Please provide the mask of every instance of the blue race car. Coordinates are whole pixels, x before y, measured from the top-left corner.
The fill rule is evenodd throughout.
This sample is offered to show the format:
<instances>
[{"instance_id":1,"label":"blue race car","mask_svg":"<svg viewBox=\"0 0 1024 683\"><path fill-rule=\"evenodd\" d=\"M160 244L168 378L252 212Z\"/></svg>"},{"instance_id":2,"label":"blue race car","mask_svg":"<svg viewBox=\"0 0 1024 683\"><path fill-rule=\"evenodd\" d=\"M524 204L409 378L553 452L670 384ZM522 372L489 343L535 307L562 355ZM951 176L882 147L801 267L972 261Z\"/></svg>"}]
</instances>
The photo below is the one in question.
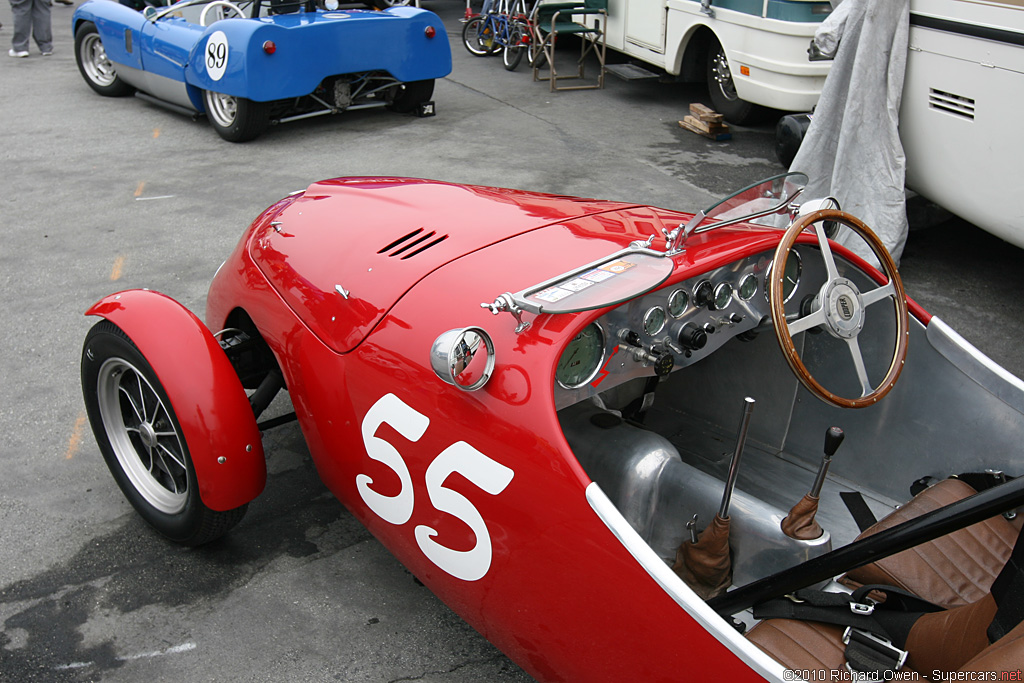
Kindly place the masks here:
<instances>
[{"instance_id":1,"label":"blue race car","mask_svg":"<svg viewBox=\"0 0 1024 683\"><path fill-rule=\"evenodd\" d=\"M451 53L444 26L434 13L411 7L392 7L383 11L318 9L312 0L183 0L167 7L123 4L109 0L86 0L73 14L76 61L90 88L104 96L136 95L191 115L206 114L212 126L226 141L239 142L255 139L269 124L354 109L385 106L393 111L432 115L434 80L451 72ZM337 7L337 0L326 0L327 7Z\"/></svg>"}]
</instances>

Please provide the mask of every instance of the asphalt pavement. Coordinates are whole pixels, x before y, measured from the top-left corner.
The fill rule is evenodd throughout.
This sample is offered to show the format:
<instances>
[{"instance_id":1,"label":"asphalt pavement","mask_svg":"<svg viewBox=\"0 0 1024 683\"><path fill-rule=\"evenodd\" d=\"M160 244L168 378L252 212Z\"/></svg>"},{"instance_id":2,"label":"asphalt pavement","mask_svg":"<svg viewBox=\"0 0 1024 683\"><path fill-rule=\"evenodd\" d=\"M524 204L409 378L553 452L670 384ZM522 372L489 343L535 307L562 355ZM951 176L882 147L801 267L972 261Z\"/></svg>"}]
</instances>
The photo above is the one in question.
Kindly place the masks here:
<instances>
[{"instance_id":1,"label":"asphalt pavement","mask_svg":"<svg viewBox=\"0 0 1024 683\"><path fill-rule=\"evenodd\" d=\"M708 102L703 88L655 81L626 82L609 75L605 90L551 93L522 66L510 74L497 58L474 58L461 46L460 0L426 0L443 17L453 48L454 72L436 83L437 116L423 119L381 111L359 111L276 126L251 144L223 143L204 119L196 121L137 99L100 97L85 85L75 65L69 6L53 7L55 55L0 60L0 280L2 284L0 389L0 681L527 681L531 679L426 590L366 532L320 484L295 424L267 435L269 481L241 524L225 538L197 551L173 546L150 531L121 496L101 459L83 411L78 372L82 341L92 321L81 315L92 302L112 291L146 286L169 294L203 316L207 283L249 222L270 203L319 179L345 175L412 176L648 203L678 209L696 209L740 186L782 170L773 154L773 123L734 128L732 141L712 142L677 126L692 101ZM1020 250L956 219L911 232L901 267L910 295L1019 377L1024 375L1024 273ZM9 46L12 22L8 3L1 3L0 43Z\"/></svg>"}]
</instances>

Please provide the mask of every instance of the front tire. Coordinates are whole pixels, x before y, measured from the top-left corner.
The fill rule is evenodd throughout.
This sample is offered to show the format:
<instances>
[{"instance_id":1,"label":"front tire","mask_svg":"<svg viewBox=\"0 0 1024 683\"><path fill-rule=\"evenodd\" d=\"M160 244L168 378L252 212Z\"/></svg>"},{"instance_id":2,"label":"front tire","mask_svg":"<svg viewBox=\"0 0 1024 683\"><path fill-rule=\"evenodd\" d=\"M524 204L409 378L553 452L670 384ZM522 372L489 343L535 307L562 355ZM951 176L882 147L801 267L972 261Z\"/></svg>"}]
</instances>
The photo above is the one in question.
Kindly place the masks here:
<instances>
[{"instance_id":1,"label":"front tire","mask_svg":"<svg viewBox=\"0 0 1024 683\"><path fill-rule=\"evenodd\" d=\"M91 22L83 22L75 32L75 57L80 72L87 83L94 91L103 96L116 97L128 95L133 92L133 88L118 77L113 64L107 56L96 26Z\"/></svg>"},{"instance_id":2,"label":"front tire","mask_svg":"<svg viewBox=\"0 0 1024 683\"><path fill-rule=\"evenodd\" d=\"M509 39L509 44L503 47L503 64L505 69L509 71L514 71L518 66L522 60L524 53L528 51L527 46L528 43L524 43L524 37L528 35L528 30L526 26L519 22L514 22L511 29Z\"/></svg>"},{"instance_id":3,"label":"front tire","mask_svg":"<svg viewBox=\"0 0 1024 683\"><path fill-rule=\"evenodd\" d=\"M105 320L96 324L87 334L83 349L81 372L84 401L97 443L112 475L125 496L140 515L161 534L182 545L197 546L220 537L241 520L247 510L247 504L228 511L214 511L203 504L186 440L169 398L151 366L129 337L116 325Z\"/></svg>"},{"instance_id":4,"label":"front tire","mask_svg":"<svg viewBox=\"0 0 1024 683\"><path fill-rule=\"evenodd\" d=\"M245 142L257 138L269 126L270 104L265 102L258 102L247 99L204 90L203 95L206 113L211 125L222 138L231 142Z\"/></svg>"},{"instance_id":5,"label":"front tire","mask_svg":"<svg viewBox=\"0 0 1024 683\"><path fill-rule=\"evenodd\" d=\"M711 101L715 111L722 114L727 121L737 125L745 125L754 122L764 114L764 108L739 98L736 89L731 69L723 47L717 40L712 39L708 53L706 77Z\"/></svg>"},{"instance_id":6,"label":"front tire","mask_svg":"<svg viewBox=\"0 0 1024 683\"><path fill-rule=\"evenodd\" d=\"M477 15L464 24L462 35L465 47L470 53L476 56L489 56L501 48L496 39L493 22L487 21L485 15Z\"/></svg>"}]
</instances>

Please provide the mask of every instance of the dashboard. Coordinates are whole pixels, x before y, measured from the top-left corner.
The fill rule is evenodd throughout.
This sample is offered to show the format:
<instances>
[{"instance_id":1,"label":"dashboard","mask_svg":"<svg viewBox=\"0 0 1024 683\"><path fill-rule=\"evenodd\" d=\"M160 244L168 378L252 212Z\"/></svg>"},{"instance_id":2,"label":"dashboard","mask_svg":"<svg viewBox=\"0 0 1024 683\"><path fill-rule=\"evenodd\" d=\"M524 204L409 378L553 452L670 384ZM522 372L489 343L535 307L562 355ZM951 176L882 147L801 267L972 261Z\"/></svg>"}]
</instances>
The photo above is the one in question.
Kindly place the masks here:
<instances>
[{"instance_id":1,"label":"dashboard","mask_svg":"<svg viewBox=\"0 0 1024 683\"><path fill-rule=\"evenodd\" d=\"M704 359L732 338L758 334L770 316L767 288L773 253L765 252L646 294L623 304L590 323L573 337L563 350L555 369L555 409L561 409L638 377L663 376ZM789 311L813 288L802 284L805 279L803 246L792 251L784 269L784 295Z\"/></svg>"}]
</instances>

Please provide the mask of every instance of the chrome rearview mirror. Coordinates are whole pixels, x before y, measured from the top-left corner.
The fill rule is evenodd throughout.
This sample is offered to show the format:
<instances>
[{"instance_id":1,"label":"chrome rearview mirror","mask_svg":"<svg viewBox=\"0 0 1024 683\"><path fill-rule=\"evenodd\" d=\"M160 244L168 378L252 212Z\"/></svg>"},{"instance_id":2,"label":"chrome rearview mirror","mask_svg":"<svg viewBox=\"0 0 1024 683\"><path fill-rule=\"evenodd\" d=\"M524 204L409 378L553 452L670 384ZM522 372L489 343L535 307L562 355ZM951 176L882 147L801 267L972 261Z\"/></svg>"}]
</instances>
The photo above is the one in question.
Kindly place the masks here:
<instances>
[{"instance_id":1,"label":"chrome rearview mirror","mask_svg":"<svg viewBox=\"0 0 1024 683\"><path fill-rule=\"evenodd\" d=\"M495 364L495 352L493 343L487 332L477 326L450 330L438 337L432 345L430 353L431 367L440 379L464 391L474 391L484 386L492 375Z\"/></svg>"},{"instance_id":2,"label":"chrome rearview mirror","mask_svg":"<svg viewBox=\"0 0 1024 683\"><path fill-rule=\"evenodd\" d=\"M793 220L814 212L820 210L830 209L835 210L841 210L840 204L836 198L831 196L820 199L808 200L800 205ZM840 224L835 221L824 221L823 228L828 239L835 239L840 229Z\"/></svg>"}]
</instances>

